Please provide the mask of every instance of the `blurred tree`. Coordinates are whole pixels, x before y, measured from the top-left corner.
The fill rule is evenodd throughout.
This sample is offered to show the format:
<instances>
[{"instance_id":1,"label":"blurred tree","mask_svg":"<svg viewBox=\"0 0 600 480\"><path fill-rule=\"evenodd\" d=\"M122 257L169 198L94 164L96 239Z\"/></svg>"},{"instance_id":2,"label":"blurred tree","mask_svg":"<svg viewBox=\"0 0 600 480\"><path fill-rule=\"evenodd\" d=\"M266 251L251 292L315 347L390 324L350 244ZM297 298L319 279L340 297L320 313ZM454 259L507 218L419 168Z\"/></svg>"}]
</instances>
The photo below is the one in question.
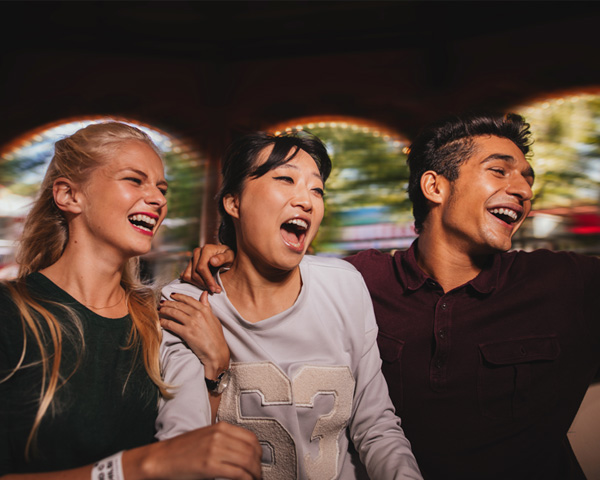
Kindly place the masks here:
<instances>
[{"instance_id":1,"label":"blurred tree","mask_svg":"<svg viewBox=\"0 0 600 480\"><path fill-rule=\"evenodd\" d=\"M600 100L598 96L586 95L563 98L532 105L524 109L522 113L531 125L534 138L532 164L536 172L536 178L534 186L534 209L542 209L556 207L567 207L584 204L597 204L600 184Z\"/></svg>"},{"instance_id":2,"label":"blurred tree","mask_svg":"<svg viewBox=\"0 0 600 480\"><path fill-rule=\"evenodd\" d=\"M406 154L401 150L406 146L404 142L388 138L372 128L334 124L322 126L304 126L304 129L317 136L326 144L333 163L333 170L326 186L325 216L319 235L314 244L315 250L329 251L331 245L340 241L340 228L359 223L365 216L360 213L371 207L367 223L397 223L410 219L411 206L406 193L408 181L408 167L406 163Z\"/></svg>"},{"instance_id":3,"label":"blurred tree","mask_svg":"<svg viewBox=\"0 0 600 480\"><path fill-rule=\"evenodd\" d=\"M180 249L191 250L198 245L199 239L200 221L204 191L204 163L200 158L170 151L163 155L166 168L166 174L169 185L167 197L168 201L168 214L163 234L164 242L177 245Z\"/></svg>"}]
</instances>

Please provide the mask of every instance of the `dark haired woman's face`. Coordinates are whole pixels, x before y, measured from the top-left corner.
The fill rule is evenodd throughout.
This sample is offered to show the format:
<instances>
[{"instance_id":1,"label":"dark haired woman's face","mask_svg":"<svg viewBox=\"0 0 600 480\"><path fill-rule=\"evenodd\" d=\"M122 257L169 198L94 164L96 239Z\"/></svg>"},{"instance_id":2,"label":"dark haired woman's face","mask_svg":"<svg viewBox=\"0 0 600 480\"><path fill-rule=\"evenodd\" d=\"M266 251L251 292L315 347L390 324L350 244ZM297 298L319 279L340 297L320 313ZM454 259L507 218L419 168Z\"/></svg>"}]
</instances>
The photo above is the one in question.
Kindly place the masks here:
<instances>
[{"instance_id":1,"label":"dark haired woman's face","mask_svg":"<svg viewBox=\"0 0 600 480\"><path fill-rule=\"evenodd\" d=\"M292 160L269 171L261 177L247 179L240 195L226 197L224 201L225 207L233 218L236 226L238 254L243 253L260 258L272 267L283 270L291 270L297 266L314 238L322 220L324 211L323 192L324 187L318 167L310 155L300 150ZM258 159L258 166L265 162L271 151L272 147L263 150Z\"/></svg>"}]
</instances>

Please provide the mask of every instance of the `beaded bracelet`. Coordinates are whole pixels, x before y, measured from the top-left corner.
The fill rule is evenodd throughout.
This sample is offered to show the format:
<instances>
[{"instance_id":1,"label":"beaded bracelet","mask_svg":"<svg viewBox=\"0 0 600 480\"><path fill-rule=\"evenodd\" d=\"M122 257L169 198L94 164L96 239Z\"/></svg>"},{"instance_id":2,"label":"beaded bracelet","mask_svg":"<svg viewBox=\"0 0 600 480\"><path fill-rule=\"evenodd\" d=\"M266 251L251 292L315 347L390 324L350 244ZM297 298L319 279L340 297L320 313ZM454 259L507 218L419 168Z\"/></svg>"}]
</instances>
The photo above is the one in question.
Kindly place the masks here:
<instances>
[{"instance_id":1,"label":"beaded bracelet","mask_svg":"<svg viewBox=\"0 0 600 480\"><path fill-rule=\"evenodd\" d=\"M123 451L122 451L97 462L93 467L91 475L91 480L124 480L124 477L121 458L122 460Z\"/></svg>"}]
</instances>

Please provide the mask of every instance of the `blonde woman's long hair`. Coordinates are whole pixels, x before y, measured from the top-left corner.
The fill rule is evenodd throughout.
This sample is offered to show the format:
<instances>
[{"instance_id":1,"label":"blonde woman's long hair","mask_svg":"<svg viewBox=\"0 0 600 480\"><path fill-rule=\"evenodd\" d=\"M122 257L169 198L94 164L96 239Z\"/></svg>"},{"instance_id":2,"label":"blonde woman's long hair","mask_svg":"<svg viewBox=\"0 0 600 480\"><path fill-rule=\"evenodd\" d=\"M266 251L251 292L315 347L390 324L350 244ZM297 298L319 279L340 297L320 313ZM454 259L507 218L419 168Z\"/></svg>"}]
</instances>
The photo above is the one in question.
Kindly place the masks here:
<instances>
[{"instance_id":1,"label":"blonde woman's long hair","mask_svg":"<svg viewBox=\"0 0 600 480\"><path fill-rule=\"evenodd\" d=\"M55 153L43 180L38 197L26 219L17 255L19 266L18 279L4 284L20 312L23 331L23 346L20 360L10 374L0 381L6 381L24 366L28 335L41 354L42 375L37 413L25 447L25 455L29 457L42 419L53 406L53 401L56 391L76 369L76 364L66 378L62 378L60 373L63 342L68 338L76 345L81 345L80 357L85 347L81 322L73 312L65 308L65 319L60 321L29 294L26 287L26 276L54 264L61 256L68 242L69 234L66 218L54 202L53 186L56 179L63 177L81 184L108 158L116 154L123 145L134 141L146 143L160 156L159 150L145 133L134 127L119 122L108 122L90 125L55 143ZM125 291L127 304L132 323L127 348L132 349L136 359L141 353L147 374L164 396L170 397L161 376L159 361L160 330L155 297L153 290L142 285L139 279L138 258L132 258L123 268L121 284ZM52 347L50 351L44 346L48 340Z\"/></svg>"}]
</instances>

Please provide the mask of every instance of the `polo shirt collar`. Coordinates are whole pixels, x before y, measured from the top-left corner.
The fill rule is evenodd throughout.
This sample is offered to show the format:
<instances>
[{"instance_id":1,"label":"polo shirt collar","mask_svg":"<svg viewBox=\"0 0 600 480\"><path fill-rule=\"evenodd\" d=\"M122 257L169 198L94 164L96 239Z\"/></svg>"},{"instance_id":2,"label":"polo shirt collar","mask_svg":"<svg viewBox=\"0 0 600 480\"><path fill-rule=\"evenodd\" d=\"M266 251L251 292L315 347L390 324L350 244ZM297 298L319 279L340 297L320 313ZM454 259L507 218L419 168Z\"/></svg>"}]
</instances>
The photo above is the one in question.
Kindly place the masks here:
<instances>
[{"instance_id":1,"label":"polo shirt collar","mask_svg":"<svg viewBox=\"0 0 600 480\"><path fill-rule=\"evenodd\" d=\"M478 276L469 282L468 282L474 289L483 294L490 293L497 287L500 273L501 259L501 254L497 253L498 254L493 254Z\"/></svg>"},{"instance_id":2,"label":"polo shirt collar","mask_svg":"<svg viewBox=\"0 0 600 480\"><path fill-rule=\"evenodd\" d=\"M416 259L416 250L418 239L416 239L411 245L409 249L402 255L397 253L395 257L397 264L399 273L401 278L403 279L407 289L415 291L422 287L428 280L431 280L429 276L424 273L418 265Z\"/></svg>"},{"instance_id":3,"label":"polo shirt collar","mask_svg":"<svg viewBox=\"0 0 600 480\"><path fill-rule=\"evenodd\" d=\"M396 261L401 278L403 279L407 289L415 291L422 287L426 283L434 282L434 280L424 272L419 266L416 259L416 252L418 240L417 238L411 245L409 249L402 255L396 255ZM500 273L501 261L501 254L495 254L491 256L490 260L479 274L466 284L469 285L477 291L484 294L492 292L497 286Z\"/></svg>"}]
</instances>

